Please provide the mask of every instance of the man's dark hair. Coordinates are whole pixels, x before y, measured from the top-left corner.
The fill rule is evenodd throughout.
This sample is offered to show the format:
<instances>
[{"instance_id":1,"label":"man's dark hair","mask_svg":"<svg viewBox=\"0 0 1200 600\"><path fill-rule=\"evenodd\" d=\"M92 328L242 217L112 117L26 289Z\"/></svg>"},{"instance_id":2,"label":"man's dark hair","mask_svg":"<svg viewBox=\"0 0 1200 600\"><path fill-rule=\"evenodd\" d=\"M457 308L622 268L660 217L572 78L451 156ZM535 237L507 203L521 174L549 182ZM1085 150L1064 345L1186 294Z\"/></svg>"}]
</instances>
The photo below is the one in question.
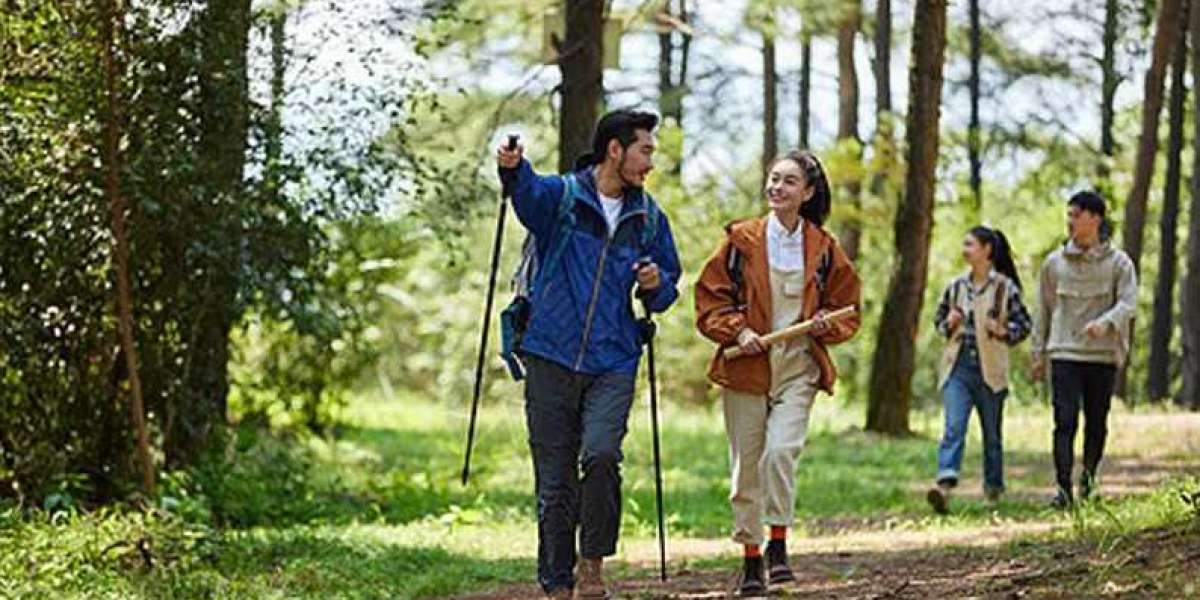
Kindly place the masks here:
<instances>
[{"instance_id":1,"label":"man's dark hair","mask_svg":"<svg viewBox=\"0 0 1200 600\"><path fill-rule=\"evenodd\" d=\"M1097 193L1090 191L1080 191L1073 195L1068 201L1068 205L1093 214L1103 219L1106 217L1107 208L1105 200Z\"/></svg>"},{"instance_id":2,"label":"man's dark hair","mask_svg":"<svg viewBox=\"0 0 1200 600\"><path fill-rule=\"evenodd\" d=\"M652 132L657 128L659 121L659 116L655 113L624 108L612 111L604 115L597 123L594 134L591 152L580 157L576 164L577 169L601 163L606 158L608 145L614 139L618 140L622 148L627 149L636 139L636 131L641 130Z\"/></svg>"}]
</instances>

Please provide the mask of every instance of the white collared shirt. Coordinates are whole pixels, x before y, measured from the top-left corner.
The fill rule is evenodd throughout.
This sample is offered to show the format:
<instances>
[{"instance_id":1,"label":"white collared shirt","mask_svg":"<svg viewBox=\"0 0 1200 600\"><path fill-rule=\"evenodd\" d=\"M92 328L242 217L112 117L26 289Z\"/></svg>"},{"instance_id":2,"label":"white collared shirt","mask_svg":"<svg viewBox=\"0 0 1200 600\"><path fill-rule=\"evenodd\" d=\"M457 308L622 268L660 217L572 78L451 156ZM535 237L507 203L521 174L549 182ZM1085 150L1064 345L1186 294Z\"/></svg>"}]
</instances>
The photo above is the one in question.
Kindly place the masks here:
<instances>
[{"instance_id":1,"label":"white collared shirt","mask_svg":"<svg viewBox=\"0 0 1200 600\"><path fill-rule=\"evenodd\" d=\"M804 269L804 242L803 238L804 222L802 218L794 232L789 232L778 219L775 214L771 213L768 218L767 229L766 233L769 265L773 268L784 271L799 271Z\"/></svg>"}]
</instances>

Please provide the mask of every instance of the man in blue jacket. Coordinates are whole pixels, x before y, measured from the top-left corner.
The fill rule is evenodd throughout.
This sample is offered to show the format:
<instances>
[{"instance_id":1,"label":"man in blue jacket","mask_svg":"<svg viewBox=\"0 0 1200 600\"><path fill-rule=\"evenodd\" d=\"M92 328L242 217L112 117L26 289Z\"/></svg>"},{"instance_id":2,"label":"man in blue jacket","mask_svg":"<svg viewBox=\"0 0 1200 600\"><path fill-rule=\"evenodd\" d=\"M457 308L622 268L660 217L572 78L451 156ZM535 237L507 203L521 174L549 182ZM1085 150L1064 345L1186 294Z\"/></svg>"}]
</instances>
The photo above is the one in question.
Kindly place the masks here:
<instances>
[{"instance_id":1,"label":"man in blue jacket","mask_svg":"<svg viewBox=\"0 0 1200 600\"><path fill-rule=\"evenodd\" d=\"M572 174L544 176L536 174L518 146L515 150L497 149L497 162L511 183L513 207L520 221L534 237L539 267L533 288L529 321L520 346L528 372L525 391L527 426L535 473L538 511L538 580L549 598L606 598L602 571L602 559L615 554L621 513L620 464L642 346L632 293L653 312L663 312L678 298L679 261L667 219L641 187L653 167L657 115L631 110L618 110L605 115L597 124L591 153L581 158ZM582 561L575 573L577 530Z\"/></svg>"}]
</instances>

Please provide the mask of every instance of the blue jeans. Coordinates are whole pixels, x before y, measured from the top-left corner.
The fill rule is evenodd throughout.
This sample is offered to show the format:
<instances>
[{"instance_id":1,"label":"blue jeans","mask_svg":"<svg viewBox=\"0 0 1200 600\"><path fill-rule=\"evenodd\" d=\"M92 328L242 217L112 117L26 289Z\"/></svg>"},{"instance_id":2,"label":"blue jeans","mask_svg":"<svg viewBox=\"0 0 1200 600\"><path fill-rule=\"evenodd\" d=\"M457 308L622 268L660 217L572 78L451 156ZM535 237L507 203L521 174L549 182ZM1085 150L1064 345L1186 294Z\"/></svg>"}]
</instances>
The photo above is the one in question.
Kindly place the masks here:
<instances>
[{"instance_id":1,"label":"blue jeans","mask_svg":"<svg viewBox=\"0 0 1200 600\"><path fill-rule=\"evenodd\" d=\"M957 483L965 446L966 434L972 407L978 412L983 436L984 450L983 465L985 491L1004 491L1002 432L1003 404L1008 391L993 392L984 381L976 348L963 347L950 376L942 389L945 418L944 432L938 451L938 465L937 482L954 487Z\"/></svg>"}]
</instances>

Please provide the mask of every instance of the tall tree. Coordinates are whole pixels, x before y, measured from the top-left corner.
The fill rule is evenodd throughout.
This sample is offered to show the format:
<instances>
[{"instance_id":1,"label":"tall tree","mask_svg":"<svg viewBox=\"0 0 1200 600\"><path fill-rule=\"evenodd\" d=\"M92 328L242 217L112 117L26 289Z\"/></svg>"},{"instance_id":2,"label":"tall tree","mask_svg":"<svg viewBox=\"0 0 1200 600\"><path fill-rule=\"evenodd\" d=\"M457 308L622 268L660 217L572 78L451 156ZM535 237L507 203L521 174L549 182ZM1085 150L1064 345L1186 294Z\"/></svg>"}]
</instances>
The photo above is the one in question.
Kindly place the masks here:
<instances>
[{"instance_id":1,"label":"tall tree","mask_svg":"<svg viewBox=\"0 0 1200 600\"><path fill-rule=\"evenodd\" d=\"M810 138L811 120L811 84L812 62L812 37L811 28L806 22L801 28L801 59L799 91L799 145L803 148L809 148L811 142Z\"/></svg>"},{"instance_id":2,"label":"tall tree","mask_svg":"<svg viewBox=\"0 0 1200 600\"><path fill-rule=\"evenodd\" d=\"M1184 122L1186 94L1185 77L1187 62L1188 34L1186 20L1181 19L1181 28L1176 40L1171 68L1171 85L1168 104L1169 139L1167 153L1167 166L1160 226L1160 248L1149 356L1147 389L1148 399L1155 401L1168 397L1171 365L1170 345L1173 329L1174 292L1177 260L1177 231L1182 173L1182 153L1184 142ZM1186 13L1189 0L1183 0L1182 9Z\"/></svg>"},{"instance_id":3,"label":"tall tree","mask_svg":"<svg viewBox=\"0 0 1200 600\"><path fill-rule=\"evenodd\" d=\"M860 0L842 0L841 13L838 28L837 54L838 60L839 116L838 138L840 142L852 143L861 149L858 128L859 87L854 57L856 41L860 26L861 16L861 7ZM863 230L857 215L847 222L842 239L843 247L851 260L856 260ZM859 207L859 186L857 182L852 182L845 187L845 192L854 207Z\"/></svg>"},{"instance_id":4,"label":"tall tree","mask_svg":"<svg viewBox=\"0 0 1200 600\"><path fill-rule=\"evenodd\" d=\"M763 139L761 163L764 180L771 161L778 155L778 135L777 122L778 110L775 33L773 23L768 23L762 32L763 90Z\"/></svg>"},{"instance_id":5,"label":"tall tree","mask_svg":"<svg viewBox=\"0 0 1200 600\"><path fill-rule=\"evenodd\" d=\"M891 67L892 21L890 0L877 0L875 13L874 52L873 68L876 88L876 113L877 117L886 115L892 111L891 86L890 87ZM887 127L881 122L887 119L879 119L879 126Z\"/></svg>"},{"instance_id":6,"label":"tall tree","mask_svg":"<svg viewBox=\"0 0 1200 600\"><path fill-rule=\"evenodd\" d=\"M211 441L211 436L227 417L229 337L235 319L239 272L241 228L237 212L244 185L249 116L247 51L251 19L251 0L211 0L200 15L199 134L197 153L197 180L206 200L199 205L199 221L205 224L204 248L196 283L204 301L191 327L192 345L196 352L185 367L185 388L192 396L186 401L168 403L163 443L169 467L185 465Z\"/></svg>"},{"instance_id":7,"label":"tall tree","mask_svg":"<svg viewBox=\"0 0 1200 600\"><path fill-rule=\"evenodd\" d=\"M288 6L282 3L273 9L268 18L271 63L269 112L264 128L264 139L266 162L266 183L267 193L274 196L280 192L281 182L281 163L283 156L283 111L286 93L286 72L287 62L286 29L288 14Z\"/></svg>"},{"instance_id":8,"label":"tall tree","mask_svg":"<svg viewBox=\"0 0 1200 600\"><path fill-rule=\"evenodd\" d=\"M1097 167L1100 183L1098 187L1107 198L1112 194L1111 184L1109 180L1111 165L1116 153L1116 143L1113 131L1115 120L1115 96L1122 79L1116 68L1116 59L1118 32L1120 17L1120 0L1105 0L1105 16L1103 30L1103 53L1100 61L1102 77L1101 120L1100 148L1102 155Z\"/></svg>"},{"instance_id":9,"label":"tall tree","mask_svg":"<svg viewBox=\"0 0 1200 600\"><path fill-rule=\"evenodd\" d=\"M1187 273L1182 292L1183 374L1182 389L1177 401L1195 410L1200 410L1200 175L1200 129L1200 98L1200 93L1193 92L1192 151L1191 201L1189 213ZM1200 1L1191 1L1189 27L1192 33L1191 57L1192 82L1200 82L1200 43L1195 43L1200 27Z\"/></svg>"},{"instance_id":10,"label":"tall tree","mask_svg":"<svg viewBox=\"0 0 1200 600\"><path fill-rule=\"evenodd\" d=\"M906 125L908 171L906 175L904 196L895 217L894 234L898 264L893 271L880 322L879 337L873 361L866 426L868 430L897 435L909 433L909 411L912 401L912 379L915 367L915 340L927 279L928 261L933 223L933 209L939 141L939 125L946 33L946 0L916 0L910 73L909 109Z\"/></svg>"},{"instance_id":11,"label":"tall tree","mask_svg":"<svg viewBox=\"0 0 1200 600\"><path fill-rule=\"evenodd\" d=\"M1167 65L1180 28L1180 10L1181 0L1161 0L1158 5L1154 40L1151 53L1151 65L1144 82L1141 128L1133 182L1125 207L1123 235L1124 249L1132 261L1136 271L1140 273L1140 262L1143 249L1146 210L1158 144L1158 128L1163 99L1163 91ZM1133 359L1133 351L1129 360L1119 373L1116 386L1117 394L1123 397L1128 397L1127 366ZM1131 330L1136 331L1135 323L1130 323Z\"/></svg>"},{"instance_id":12,"label":"tall tree","mask_svg":"<svg viewBox=\"0 0 1200 600\"><path fill-rule=\"evenodd\" d=\"M592 131L598 118L603 92L603 35L605 0L564 0L566 23L565 39L558 44L559 66L562 75L559 138L559 171L564 172L570 170L577 157L589 151Z\"/></svg>"},{"instance_id":13,"label":"tall tree","mask_svg":"<svg viewBox=\"0 0 1200 600\"><path fill-rule=\"evenodd\" d=\"M151 455L145 416L145 408L138 359L131 287L130 248L126 217L127 205L122 192L121 158L122 112L121 74L123 67L118 58L121 53L121 25L124 21L125 9L119 0L108 0L104 3L102 53L106 103L103 128L103 155L105 189L110 215L110 228L113 239L113 263L116 285L116 308L121 350L126 362L125 367L129 391L131 422L135 433L137 461L142 478L142 488L145 493L152 494L155 486L155 470Z\"/></svg>"},{"instance_id":14,"label":"tall tree","mask_svg":"<svg viewBox=\"0 0 1200 600\"><path fill-rule=\"evenodd\" d=\"M970 118L968 130L968 153L970 176L970 185L974 210L977 216L982 214L982 161L980 109L980 72L982 53L982 38L980 9L979 0L969 0L969 59L970 69L968 83L970 102Z\"/></svg>"}]
</instances>

